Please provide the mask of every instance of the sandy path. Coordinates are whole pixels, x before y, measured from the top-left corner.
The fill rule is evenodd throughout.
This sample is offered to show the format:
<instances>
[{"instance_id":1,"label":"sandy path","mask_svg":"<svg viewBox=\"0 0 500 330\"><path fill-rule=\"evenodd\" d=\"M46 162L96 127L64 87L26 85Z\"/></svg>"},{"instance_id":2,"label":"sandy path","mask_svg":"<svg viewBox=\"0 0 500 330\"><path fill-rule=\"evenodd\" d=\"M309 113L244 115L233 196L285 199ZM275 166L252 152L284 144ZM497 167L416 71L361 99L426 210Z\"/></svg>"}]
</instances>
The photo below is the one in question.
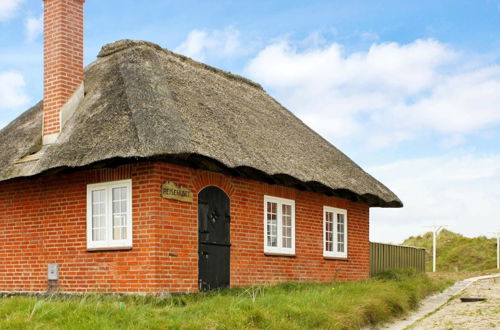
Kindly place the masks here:
<instances>
[{"instance_id":1,"label":"sandy path","mask_svg":"<svg viewBox=\"0 0 500 330\"><path fill-rule=\"evenodd\" d=\"M472 284L455 298L449 302L436 312L432 314L428 317L414 324L410 329L452 329L456 330L461 329L500 329L500 278L493 278L476 281ZM459 297L475 297L488 298L485 302L462 303Z\"/></svg>"}]
</instances>

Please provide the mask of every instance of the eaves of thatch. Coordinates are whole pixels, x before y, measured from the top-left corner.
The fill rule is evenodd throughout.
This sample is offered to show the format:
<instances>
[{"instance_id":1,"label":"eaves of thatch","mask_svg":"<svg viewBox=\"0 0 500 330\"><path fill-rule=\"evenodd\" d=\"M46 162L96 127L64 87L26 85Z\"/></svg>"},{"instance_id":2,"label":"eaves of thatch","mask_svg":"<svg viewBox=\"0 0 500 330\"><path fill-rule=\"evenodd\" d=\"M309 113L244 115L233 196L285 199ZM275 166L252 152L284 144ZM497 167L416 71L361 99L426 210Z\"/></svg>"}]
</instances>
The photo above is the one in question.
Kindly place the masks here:
<instances>
[{"instance_id":1,"label":"eaves of thatch","mask_svg":"<svg viewBox=\"0 0 500 330\"><path fill-rule=\"evenodd\" d=\"M0 131L0 181L58 171L146 160L162 160L298 188L365 202L371 206L399 207L403 204L389 189L364 171L344 154L312 130L270 96L258 85L246 79L194 61L147 42L124 40L105 46L96 61L85 69L84 98L63 127L56 143L41 148L42 107L40 103L27 111Z\"/></svg>"}]
</instances>

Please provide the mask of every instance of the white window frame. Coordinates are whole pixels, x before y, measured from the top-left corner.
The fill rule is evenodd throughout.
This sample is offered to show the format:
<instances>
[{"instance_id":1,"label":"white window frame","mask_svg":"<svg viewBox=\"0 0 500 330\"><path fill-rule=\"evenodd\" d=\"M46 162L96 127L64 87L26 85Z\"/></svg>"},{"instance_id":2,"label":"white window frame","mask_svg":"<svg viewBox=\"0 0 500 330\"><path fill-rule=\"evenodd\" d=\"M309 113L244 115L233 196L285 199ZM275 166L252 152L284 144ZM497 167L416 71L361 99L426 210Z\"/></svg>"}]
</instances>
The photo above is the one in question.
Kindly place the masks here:
<instances>
[{"instance_id":1,"label":"white window frame","mask_svg":"<svg viewBox=\"0 0 500 330\"><path fill-rule=\"evenodd\" d=\"M264 198L264 253L271 255L278 255L295 256L295 201L293 200L270 196L265 195ZM274 247L272 246L268 246L267 237L267 202L277 203L277 238L278 246ZM282 205L291 205L291 247L289 248L283 247L283 243L282 239L283 235L282 216Z\"/></svg>"},{"instance_id":2,"label":"white window frame","mask_svg":"<svg viewBox=\"0 0 500 330\"><path fill-rule=\"evenodd\" d=\"M323 256L326 258L342 258L344 259L348 257L348 219L347 210L343 209L325 206L323 208ZM326 251L326 223L327 219L326 216L327 212L333 213L333 251ZM338 252L338 238L337 234L338 222L338 214L344 214L344 252Z\"/></svg>"},{"instance_id":3,"label":"white window frame","mask_svg":"<svg viewBox=\"0 0 500 330\"><path fill-rule=\"evenodd\" d=\"M132 180L128 179L129 180L124 180L92 184L87 185L87 250L107 250L128 249L132 249L132 238L133 236L132 227L133 220L132 215ZM115 240L112 237L113 230L112 217L112 189L124 187L127 189L127 239ZM97 190L106 190L105 203L106 207L105 212L105 217L106 239L101 241L92 241L92 192Z\"/></svg>"}]
</instances>

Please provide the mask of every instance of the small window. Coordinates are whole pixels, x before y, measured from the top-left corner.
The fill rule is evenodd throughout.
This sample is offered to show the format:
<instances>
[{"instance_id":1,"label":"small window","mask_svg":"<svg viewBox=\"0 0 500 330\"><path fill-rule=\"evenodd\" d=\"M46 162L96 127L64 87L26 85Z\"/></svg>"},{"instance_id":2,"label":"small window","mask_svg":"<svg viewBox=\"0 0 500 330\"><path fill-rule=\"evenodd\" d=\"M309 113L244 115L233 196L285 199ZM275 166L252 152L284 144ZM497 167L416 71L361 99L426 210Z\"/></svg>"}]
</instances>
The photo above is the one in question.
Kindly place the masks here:
<instances>
[{"instance_id":1,"label":"small window","mask_svg":"<svg viewBox=\"0 0 500 330\"><path fill-rule=\"evenodd\" d=\"M340 209L324 206L324 235L323 253L324 257L328 257L347 258L347 211L343 209Z\"/></svg>"},{"instance_id":2,"label":"small window","mask_svg":"<svg viewBox=\"0 0 500 330\"><path fill-rule=\"evenodd\" d=\"M104 249L120 249L132 247L132 228L131 195L131 180L111 182L87 185L87 249L91 250Z\"/></svg>"},{"instance_id":3,"label":"small window","mask_svg":"<svg viewBox=\"0 0 500 330\"><path fill-rule=\"evenodd\" d=\"M269 196L265 196L264 201L264 251L266 254L295 255L295 202L291 200Z\"/></svg>"}]
</instances>

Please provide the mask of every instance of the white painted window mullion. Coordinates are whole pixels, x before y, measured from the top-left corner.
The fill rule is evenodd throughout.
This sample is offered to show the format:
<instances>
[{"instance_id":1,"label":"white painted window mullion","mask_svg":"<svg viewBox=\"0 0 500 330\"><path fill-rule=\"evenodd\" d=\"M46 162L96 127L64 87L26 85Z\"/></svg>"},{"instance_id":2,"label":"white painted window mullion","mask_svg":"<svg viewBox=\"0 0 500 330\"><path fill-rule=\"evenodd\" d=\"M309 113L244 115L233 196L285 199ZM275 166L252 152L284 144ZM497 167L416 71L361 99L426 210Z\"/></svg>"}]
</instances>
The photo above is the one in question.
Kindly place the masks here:
<instances>
[{"instance_id":1,"label":"white painted window mullion","mask_svg":"<svg viewBox=\"0 0 500 330\"><path fill-rule=\"evenodd\" d=\"M282 203L278 203L277 208L277 240L278 242L277 247L279 250L283 250L283 233L282 222L283 224L282 217L283 216L282 209L283 205Z\"/></svg>"},{"instance_id":2,"label":"white painted window mullion","mask_svg":"<svg viewBox=\"0 0 500 330\"><path fill-rule=\"evenodd\" d=\"M87 249L91 250L112 249L125 249L132 248L132 196L131 179L121 181L93 184L87 186L87 245ZM93 231L93 224L92 209L94 206L92 203L92 195L94 191L101 191L103 194L102 202L104 210L103 216L104 218L104 227L105 233L101 240L95 242L92 237ZM123 198L121 190L117 196L117 203L120 203L120 215L126 218L125 226L123 224L123 219L121 219L120 226L120 236L116 239L114 235L113 212L113 189L118 188L124 189L126 194ZM126 231L125 239L123 238L123 226ZM126 208L122 209L122 203L126 203Z\"/></svg>"},{"instance_id":3,"label":"white painted window mullion","mask_svg":"<svg viewBox=\"0 0 500 330\"><path fill-rule=\"evenodd\" d=\"M348 229L347 225L348 221L347 214L347 210L324 206L323 215L323 253L324 257L343 258L347 258ZM327 238L328 240L327 231L328 228L327 223L328 215L330 214L332 218L331 221L332 225L331 238L331 251L327 249ZM343 251L339 251L339 245L338 247L339 239L339 216L343 217L342 231L343 245Z\"/></svg>"},{"instance_id":4,"label":"white painted window mullion","mask_svg":"<svg viewBox=\"0 0 500 330\"><path fill-rule=\"evenodd\" d=\"M269 254L286 255L295 255L295 204L293 200L269 196L264 196L264 227L267 226L267 204L271 203L276 206L276 246L269 246L267 236L264 239L264 252ZM290 208L290 223L291 227L290 236L291 234L290 241L291 247L286 247L287 244L283 244L284 232L283 226L284 224L284 216L283 207L286 206ZM267 228L265 227L264 230L264 234L266 235Z\"/></svg>"},{"instance_id":5,"label":"white painted window mullion","mask_svg":"<svg viewBox=\"0 0 500 330\"><path fill-rule=\"evenodd\" d=\"M335 212L333 214L333 220L332 218L333 226L332 231L333 245L332 249L334 254L338 254L338 249L337 251L338 243L338 220L338 214L339 213Z\"/></svg>"},{"instance_id":6,"label":"white painted window mullion","mask_svg":"<svg viewBox=\"0 0 500 330\"><path fill-rule=\"evenodd\" d=\"M112 235L112 230L113 232L112 223L112 215L113 211L112 198L112 188L108 187L106 189L106 207L107 205L106 214L106 241L107 245L109 245L113 242Z\"/></svg>"}]
</instances>

